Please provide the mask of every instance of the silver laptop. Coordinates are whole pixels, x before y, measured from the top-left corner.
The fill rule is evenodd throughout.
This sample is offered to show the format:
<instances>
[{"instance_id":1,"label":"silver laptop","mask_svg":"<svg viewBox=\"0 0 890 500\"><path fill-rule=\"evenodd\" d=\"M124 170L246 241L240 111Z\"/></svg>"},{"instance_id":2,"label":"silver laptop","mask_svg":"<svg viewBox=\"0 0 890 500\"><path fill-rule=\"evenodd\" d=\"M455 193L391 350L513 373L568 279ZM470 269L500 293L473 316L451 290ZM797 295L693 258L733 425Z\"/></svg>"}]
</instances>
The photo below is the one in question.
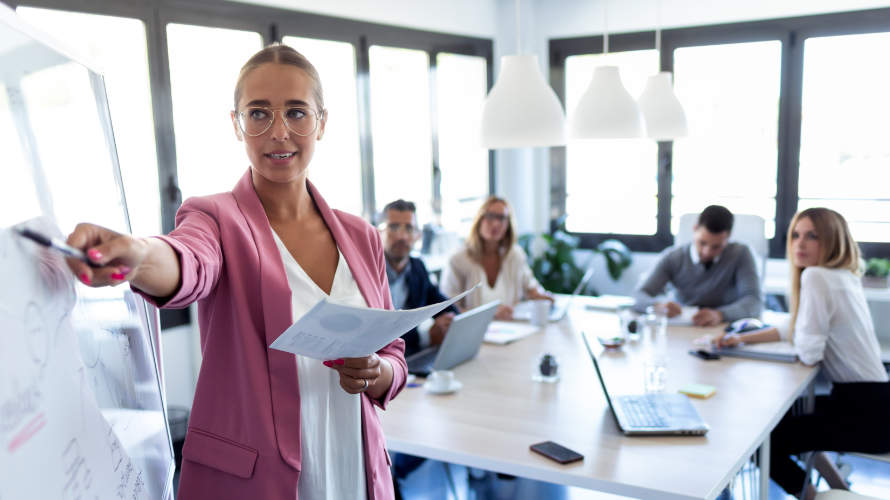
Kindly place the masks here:
<instances>
[{"instance_id":1,"label":"silver laptop","mask_svg":"<svg viewBox=\"0 0 890 500\"><path fill-rule=\"evenodd\" d=\"M557 322L563 319L566 315L574 298L580 294L585 288L594 274L594 268L589 266L571 295L556 297L551 306L548 318L548 322ZM514 310L513 318L517 320L530 320L532 316L532 301L527 301L518 304Z\"/></svg>"},{"instance_id":2,"label":"silver laptop","mask_svg":"<svg viewBox=\"0 0 890 500\"><path fill-rule=\"evenodd\" d=\"M578 285L574 290L571 296L567 297L558 297L553 304L549 316L549 321L554 322L559 321L565 317L570 306L574 298L582 292L594 274L594 269L591 264L587 269Z\"/></svg>"},{"instance_id":3,"label":"silver laptop","mask_svg":"<svg viewBox=\"0 0 890 500\"><path fill-rule=\"evenodd\" d=\"M452 368L475 357L479 350L488 327L493 319L500 301L496 300L465 312L454 317L442 344L426 348L406 358L409 373L424 377L434 370L444 370Z\"/></svg>"},{"instance_id":4,"label":"silver laptop","mask_svg":"<svg viewBox=\"0 0 890 500\"><path fill-rule=\"evenodd\" d=\"M608 404L619 428L627 435L705 435L710 428L702 419L686 395L678 394L618 395L611 397L607 389L596 357L591 349L586 334L582 331L582 337L593 363Z\"/></svg>"}]
</instances>

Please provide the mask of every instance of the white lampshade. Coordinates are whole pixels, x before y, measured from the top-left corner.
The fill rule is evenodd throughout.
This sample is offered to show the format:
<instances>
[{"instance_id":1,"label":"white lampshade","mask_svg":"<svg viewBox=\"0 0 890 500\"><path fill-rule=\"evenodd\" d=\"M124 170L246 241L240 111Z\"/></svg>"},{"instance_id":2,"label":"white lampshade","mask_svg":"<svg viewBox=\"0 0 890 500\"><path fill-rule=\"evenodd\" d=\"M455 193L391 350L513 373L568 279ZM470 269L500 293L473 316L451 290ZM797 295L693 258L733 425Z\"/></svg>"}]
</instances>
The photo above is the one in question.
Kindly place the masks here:
<instances>
[{"instance_id":1,"label":"white lampshade","mask_svg":"<svg viewBox=\"0 0 890 500\"><path fill-rule=\"evenodd\" d=\"M577 139L600 138L630 138L643 136L643 120L636 102L622 84L617 66L601 66L596 68L590 84L580 100L571 119L571 128L572 136Z\"/></svg>"},{"instance_id":2,"label":"white lampshade","mask_svg":"<svg viewBox=\"0 0 890 500\"><path fill-rule=\"evenodd\" d=\"M564 112L558 99L551 87L545 81L538 67L536 55L511 55L501 57L501 66L498 77L484 104L482 120L482 145L488 149L503 148L552 146L564 145L566 141Z\"/></svg>"},{"instance_id":3,"label":"white lampshade","mask_svg":"<svg viewBox=\"0 0 890 500\"><path fill-rule=\"evenodd\" d=\"M643 119L636 102L627 91L621 81L617 66L598 66L593 73L593 78L580 100L571 119L572 137L579 139L616 139L643 136Z\"/></svg>"},{"instance_id":4,"label":"white lampshade","mask_svg":"<svg viewBox=\"0 0 890 500\"><path fill-rule=\"evenodd\" d=\"M681 104L672 90L671 72L661 72L648 78L646 86L639 99L639 106L645 118L646 129L648 137L658 140L670 140L687 135L688 131L686 116Z\"/></svg>"}]
</instances>

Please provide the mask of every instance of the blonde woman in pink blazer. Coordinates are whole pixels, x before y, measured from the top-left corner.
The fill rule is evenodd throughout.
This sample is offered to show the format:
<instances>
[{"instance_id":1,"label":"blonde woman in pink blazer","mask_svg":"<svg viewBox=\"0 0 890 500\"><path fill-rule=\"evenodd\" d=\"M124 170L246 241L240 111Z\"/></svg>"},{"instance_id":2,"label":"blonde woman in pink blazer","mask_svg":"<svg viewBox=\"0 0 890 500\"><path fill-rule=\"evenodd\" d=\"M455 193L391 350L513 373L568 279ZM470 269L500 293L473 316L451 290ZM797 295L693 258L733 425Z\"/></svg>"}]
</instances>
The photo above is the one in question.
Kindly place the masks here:
<instances>
[{"instance_id":1,"label":"blonde woman in pink blazer","mask_svg":"<svg viewBox=\"0 0 890 500\"><path fill-rule=\"evenodd\" d=\"M251 166L230 192L186 200L176 216L176 229L167 236L135 238L83 223L69 236L68 243L84 250L99 268L72 261L68 263L82 282L96 287L126 282L159 307L182 308L198 300L203 359L185 444L178 499L224 499L302 500L319 498L386 499L394 496L388 456L375 406L383 409L405 385L404 343L400 338L367 357L317 361L266 347L316 301L324 297L373 308L392 308L379 234L359 217L331 209L306 177L316 142L323 137L326 119L320 80L312 64L289 46L273 45L255 54L242 69L236 87L232 119L237 138L244 142Z\"/></svg>"}]
</instances>

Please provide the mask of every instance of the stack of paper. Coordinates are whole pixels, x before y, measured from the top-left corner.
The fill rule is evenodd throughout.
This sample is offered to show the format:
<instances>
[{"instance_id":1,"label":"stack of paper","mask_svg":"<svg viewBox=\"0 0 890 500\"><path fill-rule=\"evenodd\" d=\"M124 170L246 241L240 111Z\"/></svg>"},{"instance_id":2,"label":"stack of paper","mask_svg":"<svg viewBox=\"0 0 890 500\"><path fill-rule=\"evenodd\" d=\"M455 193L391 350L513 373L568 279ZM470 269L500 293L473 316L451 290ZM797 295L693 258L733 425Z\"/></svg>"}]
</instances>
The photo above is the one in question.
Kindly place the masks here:
<instances>
[{"instance_id":1,"label":"stack of paper","mask_svg":"<svg viewBox=\"0 0 890 500\"><path fill-rule=\"evenodd\" d=\"M540 330L540 327L524 323L500 321L492 321L489 326L484 338L484 342L503 345L528 336Z\"/></svg>"}]
</instances>

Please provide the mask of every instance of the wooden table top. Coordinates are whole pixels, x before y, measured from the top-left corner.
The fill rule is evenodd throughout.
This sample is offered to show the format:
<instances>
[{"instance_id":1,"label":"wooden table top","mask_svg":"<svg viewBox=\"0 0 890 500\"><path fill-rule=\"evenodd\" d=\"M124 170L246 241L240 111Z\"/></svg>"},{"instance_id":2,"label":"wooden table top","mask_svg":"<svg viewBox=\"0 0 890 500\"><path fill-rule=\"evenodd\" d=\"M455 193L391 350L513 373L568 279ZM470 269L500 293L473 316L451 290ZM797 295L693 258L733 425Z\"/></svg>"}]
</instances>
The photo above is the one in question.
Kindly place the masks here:
<instances>
[{"instance_id":1,"label":"wooden table top","mask_svg":"<svg viewBox=\"0 0 890 500\"><path fill-rule=\"evenodd\" d=\"M556 483L643 498L712 499L724 488L813 378L817 370L803 365L728 358L707 362L688 354L693 340L718 328L669 327L667 392L675 392L683 385L694 382L714 385L718 391L709 400L690 399L711 429L705 437L665 436L626 437L621 433L613 419L580 335L583 329L594 343L597 335L607 336L619 329L616 314L585 310L583 300L576 300L568 317L529 337L505 346L484 344L477 358L453 369L463 388L452 395L427 394L422 388L406 388L381 415L389 450ZM605 351L594 345L611 395L642 393L643 375L640 345L630 342L616 352ZM584 455L584 461L562 466L528 450L530 444L551 439ZM539 357L546 351L558 357L561 379L554 384L532 381Z\"/></svg>"}]
</instances>

